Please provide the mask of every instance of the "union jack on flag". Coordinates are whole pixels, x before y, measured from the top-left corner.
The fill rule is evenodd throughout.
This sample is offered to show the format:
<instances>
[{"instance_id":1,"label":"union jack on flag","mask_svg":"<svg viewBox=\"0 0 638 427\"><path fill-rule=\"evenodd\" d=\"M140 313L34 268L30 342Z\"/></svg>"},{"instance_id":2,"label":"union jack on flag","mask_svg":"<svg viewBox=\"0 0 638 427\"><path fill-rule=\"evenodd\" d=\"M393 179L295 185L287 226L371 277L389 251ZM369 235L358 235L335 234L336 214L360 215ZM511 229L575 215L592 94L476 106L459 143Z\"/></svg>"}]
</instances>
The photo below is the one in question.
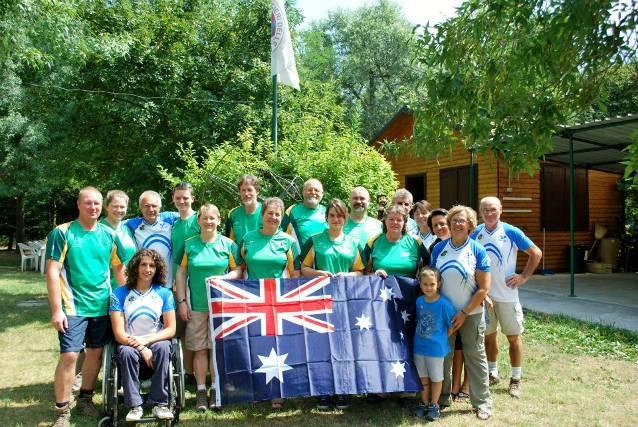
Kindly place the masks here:
<instances>
[{"instance_id":1,"label":"union jack on flag","mask_svg":"<svg viewBox=\"0 0 638 427\"><path fill-rule=\"evenodd\" d=\"M262 336L269 335L283 335L285 320L314 331L322 333L329 333L334 331L334 325L318 317L332 312L332 300L331 295L317 294L330 283L330 277L318 277L309 280L284 293L282 289L282 281L278 279L260 279L259 284L258 295L223 279L210 278L208 282L211 292L211 318L216 319L222 319L222 323L215 326L213 332L213 339L220 339L254 322L260 322Z\"/></svg>"}]
</instances>

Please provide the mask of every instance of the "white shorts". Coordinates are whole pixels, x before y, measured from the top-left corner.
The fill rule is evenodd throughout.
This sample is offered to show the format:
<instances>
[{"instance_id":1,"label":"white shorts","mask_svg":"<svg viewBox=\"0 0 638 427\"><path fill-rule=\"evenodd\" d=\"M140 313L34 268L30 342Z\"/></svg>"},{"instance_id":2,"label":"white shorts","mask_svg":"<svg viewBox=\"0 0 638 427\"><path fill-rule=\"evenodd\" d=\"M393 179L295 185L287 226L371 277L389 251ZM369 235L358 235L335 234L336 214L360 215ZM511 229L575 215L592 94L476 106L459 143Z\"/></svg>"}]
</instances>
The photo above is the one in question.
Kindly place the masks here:
<instances>
[{"instance_id":1,"label":"white shorts","mask_svg":"<svg viewBox=\"0 0 638 427\"><path fill-rule=\"evenodd\" d=\"M419 376L421 378L429 378L431 382L439 382L443 381L444 357L431 357L418 354L414 354L413 360Z\"/></svg>"},{"instance_id":2,"label":"white shorts","mask_svg":"<svg viewBox=\"0 0 638 427\"><path fill-rule=\"evenodd\" d=\"M486 316L486 328L485 335L489 335L497 332L499 324L503 334L510 336L520 335L524 332L523 322L524 318L521 304L518 302L498 302L494 301L492 308L487 307Z\"/></svg>"}]
</instances>

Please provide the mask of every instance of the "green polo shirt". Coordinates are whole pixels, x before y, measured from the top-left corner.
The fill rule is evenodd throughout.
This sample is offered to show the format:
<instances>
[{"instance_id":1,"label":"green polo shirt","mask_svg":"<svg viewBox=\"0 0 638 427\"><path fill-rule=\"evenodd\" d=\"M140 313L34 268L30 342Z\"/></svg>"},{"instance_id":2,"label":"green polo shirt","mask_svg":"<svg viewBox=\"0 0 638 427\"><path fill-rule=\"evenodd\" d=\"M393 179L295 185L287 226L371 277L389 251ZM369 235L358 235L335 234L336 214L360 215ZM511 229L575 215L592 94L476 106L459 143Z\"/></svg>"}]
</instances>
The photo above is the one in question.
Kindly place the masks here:
<instances>
[{"instance_id":1,"label":"green polo shirt","mask_svg":"<svg viewBox=\"0 0 638 427\"><path fill-rule=\"evenodd\" d=\"M107 316L111 288L109 278L109 265L119 265L124 258L125 250L120 240L112 229L98 222L92 230L85 230L77 219L71 222L59 225L50 232L47 238L46 253L46 258L61 262L60 280L62 307L67 315L90 317Z\"/></svg>"},{"instance_id":2,"label":"green polo shirt","mask_svg":"<svg viewBox=\"0 0 638 427\"><path fill-rule=\"evenodd\" d=\"M326 206L320 205L313 209L307 208L304 204L294 204L287 209L282 222L281 229L297 239L299 244L299 248L303 248L310 237L327 229L326 217Z\"/></svg>"},{"instance_id":3,"label":"green polo shirt","mask_svg":"<svg viewBox=\"0 0 638 427\"><path fill-rule=\"evenodd\" d=\"M261 230L255 230L248 233L244 236L242 250L242 256L246 265L249 279L275 278L290 277L292 272L300 268L299 261L299 254L295 240L289 235L281 231L277 231L273 236L263 234Z\"/></svg>"},{"instance_id":4,"label":"green polo shirt","mask_svg":"<svg viewBox=\"0 0 638 427\"><path fill-rule=\"evenodd\" d=\"M428 253L420 239L407 234L402 235L401 239L395 243L388 240L386 234L380 234L376 238L372 238L366 246L366 252L365 257L370 271L375 271L381 269L386 271L388 275L414 277L421 262L425 264L429 261Z\"/></svg>"},{"instance_id":5,"label":"green polo shirt","mask_svg":"<svg viewBox=\"0 0 638 427\"><path fill-rule=\"evenodd\" d=\"M308 241L302 253L303 264L308 267L329 272L335 274L356 271L362 271L364 267L358 244L355 240L345 234L340 238L335 240L331 240L327 230L311 237Z\"/></svg>"},{"instance_id":6,"label":"green polo shirt","mask_svg":"<svg viewBox=\"0 0 638 427\"><path fill-rule=\"evenodd\" d=\"M258 202L256 209L253 213L246 213L243 205L237 206L230 211L226 222L224 234L228 237L236 242L239 247L241 247L244 236L247 232L260 229L262 226L262 218L261 214L262 210L262 203Z\"/></svg>"},{"instance_id":7,"label":"green polo shirt","mask_svg":"<svg viewBox=\"0 0 638 427\"><path fill-rule=\"evenodd\" d=\"M212 242L204 243L200 236L194 236L186 240L184 246L184 253L180 265L187 269L189 278L190 300L192 310L199 312L208 312L208 297L206 279L211 276L215 276L222 275L235 268L242 263L237 244L227 237L218 234Z\"/></svg>"},{"instance_id":8,"label":"green polo shirt","mask_svg":"<svg viewBox=\"0 0 638 427\"><path fill-rule=\"evenodd\" d=\"M118 227L114 228L104 217L100 222L100 223L112 229L120 240L123 247L123 258L119 261L126 266L135 253L137 249L132 233L129 228L120 223ZM110 284L113 289L117 288L122 283L118 283L112 267L110 267Z\"/></svg>"}]
</instances>

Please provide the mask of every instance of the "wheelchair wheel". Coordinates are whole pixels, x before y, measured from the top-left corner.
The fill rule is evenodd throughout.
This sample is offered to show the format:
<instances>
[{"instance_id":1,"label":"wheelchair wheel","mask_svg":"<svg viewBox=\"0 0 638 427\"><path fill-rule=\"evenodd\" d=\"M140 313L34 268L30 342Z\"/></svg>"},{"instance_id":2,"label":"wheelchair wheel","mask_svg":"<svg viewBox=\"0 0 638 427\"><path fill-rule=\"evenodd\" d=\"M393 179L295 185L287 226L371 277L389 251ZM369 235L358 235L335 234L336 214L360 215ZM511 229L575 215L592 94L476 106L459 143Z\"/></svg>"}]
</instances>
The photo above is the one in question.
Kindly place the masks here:
<instances>
[{"instance_id":1,"label":"wheelchair wheel","mask_svg":"<svg viewBox=\"0 0 638 427\"><path fill-rule=\"evenodd\" d=\"M181 341L175 337L172 341L171 368L171 373L169 383L171 398L171 405L174 416L172 423L174 425L178 423L181 410L185 407L185 385L184 374L183 357Z\"/></svg>"},{"instance_id":2,"label":"wheelchair wheel","mask_svg":"<svg viewBox=\"0 0 638 427\"><path fill-rule=\"evenodd\" d=\"M103 358L103 365L104 369L102 385L102 404L104 416L99 423L100 426L116 426L118 413L118 396L119 372L117 365L117 356L115 353L115 345L111 343L104 347Z\"/></svg>"}]
</instances>

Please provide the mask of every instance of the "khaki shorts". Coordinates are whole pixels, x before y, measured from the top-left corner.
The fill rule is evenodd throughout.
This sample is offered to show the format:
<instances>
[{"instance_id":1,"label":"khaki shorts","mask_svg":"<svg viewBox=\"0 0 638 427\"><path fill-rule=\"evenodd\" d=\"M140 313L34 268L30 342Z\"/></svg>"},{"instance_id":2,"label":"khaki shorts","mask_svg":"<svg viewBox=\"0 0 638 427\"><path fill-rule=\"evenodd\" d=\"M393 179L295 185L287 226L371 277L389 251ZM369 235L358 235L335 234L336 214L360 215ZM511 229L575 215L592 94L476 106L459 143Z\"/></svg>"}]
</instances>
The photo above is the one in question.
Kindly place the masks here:
<instances>
[{"instance_id":1,"label":"khaki shorts","mask_svg":"<svg viewBox=\"0 0 638 427\"><path fill-rule=\"evenodd\" d=\"M495 333L499 325L503 334L510 336L520 335L524 332L523 321L523 312L521 304L518 302L498 302L494 301L492 308L487 307L486 324L486 329L485 334L488 335Z\"/></svg>"},{"instance_id":2,"label":"khaki shorts","mask_svg":"<svg viewBox=\"0 0 638 427\"><path fill-rule=\"evenodd\" d=\"M191 320L187 322L186 326L185 339L184 343L187 350L194 351L198 351L206 349L211 349L209 314L208 312L199 312L191 311Z\"/></svg>"}]
</instances>

